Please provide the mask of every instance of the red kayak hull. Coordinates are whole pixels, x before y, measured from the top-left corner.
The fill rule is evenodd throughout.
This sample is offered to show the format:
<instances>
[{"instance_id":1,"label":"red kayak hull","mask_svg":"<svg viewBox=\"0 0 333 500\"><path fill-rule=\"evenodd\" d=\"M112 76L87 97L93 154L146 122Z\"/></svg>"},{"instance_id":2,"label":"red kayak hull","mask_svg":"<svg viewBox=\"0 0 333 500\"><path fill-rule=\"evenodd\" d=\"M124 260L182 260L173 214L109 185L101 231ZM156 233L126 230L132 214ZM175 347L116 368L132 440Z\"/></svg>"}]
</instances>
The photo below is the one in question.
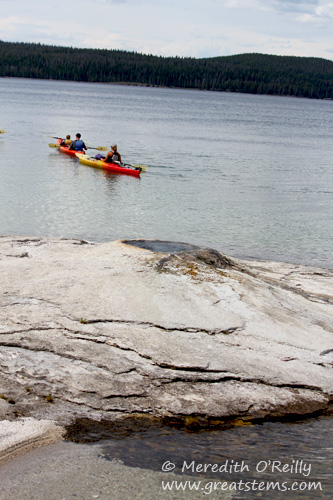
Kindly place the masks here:
<instances>
[{"instance_id":1,"label":"red kayak hull","mask_svg":"<svg viewBox=\"0 0 333 500\"><path fill-rule=\"evenodd\" d=\"M79 154L83 154L84 156L85 152L83 151L79 151L71 150L67 147L69 146L60 146L59 149L62 152L71 156L76 156L77 152Z\"/></svg>"},{"instance_id":2,"label":"red kayak hull","mask_svg":"<svg viewBox=\"0 0 333 500\"><path fill-rule=\"evenodd\" d=\"M79 159L81 163L92 167L102 169L114 173L133 176L138 178L140 175L141 169L129 168L123 167L119 165L113 163L109 163L89 157L82 155Z\"/></svg>"},{"instance_id":3,"label":"red kayak hull","mask_svg":"<svg viewBox=\"0 0 333 500\"><path fill-rule=\"evenodd\" d=\"M77 154L75 153L84 154L86 153L83 150L82 152L80 151L70 150L68 146L61 146L60 145L59 150L66 154L71 155L69 156L74 156ZM58 139L57 142L59 144L61 144L62 140L63 139Z\"/></svg>"}]
</instances>

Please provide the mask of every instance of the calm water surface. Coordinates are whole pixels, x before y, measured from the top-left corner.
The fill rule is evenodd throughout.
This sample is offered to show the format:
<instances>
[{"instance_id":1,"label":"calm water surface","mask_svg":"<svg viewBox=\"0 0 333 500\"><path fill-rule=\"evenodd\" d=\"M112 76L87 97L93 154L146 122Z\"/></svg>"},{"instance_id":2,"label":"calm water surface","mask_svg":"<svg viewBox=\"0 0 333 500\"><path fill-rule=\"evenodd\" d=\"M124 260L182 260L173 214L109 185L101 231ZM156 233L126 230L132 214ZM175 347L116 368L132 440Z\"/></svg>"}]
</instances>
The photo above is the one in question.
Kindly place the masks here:
<instances>
[{"instance_id":1,"label":"calm water surface","mask_svg":"<svg viewBox=\"0 0 333 500\"><path fill-rule=\"evenodd\" d=\"M162 239L211 246L232 256L264 258L333 267L332 237L333 233L333 144L332 137L333 123L332 102L314 100L168 89L0 78L1 126L7 133L0 136L1 183L0 190L0 234L19 234L83 238L95 241L107 241L122 238ZM45 134L61 136L79 131L88 146L108 146L115 140L125 162L147 164L148 169L139 180L91 169L49 147Z\"/></svg>"},{"instance_id":2,"label":"calm water surface","mask_svg":"<svg viewBox=\"0 0 333 500\"><path fill-rule=\"evenodd\" d=\"M168 89L0 78L0 128L7 130L0 138L0 234L52 236L104 241L126 238L160 239L210 246L232 256L270 259L333 267L332 243L333 227L333 123L332 102L301 99ZM272 458L287 461L305 459L313 464L311 479L321 479L326 488L324 492L285 493L281 498L328 498L332 493L330 478L332 459L332 418L297 425L271 424L249 429L235 429L227 432L171 435L165 429L162 434L138 435L105 445L105 454L124 460L129 465L137 465L139 452L142 466L159 469L164 456L178 464L191 457L199 461L232 459L247 460L253 463ZM63 136L69 132L73 137L79 131L88 146L107 146L116 141L125 162L146 164L149 169L138 179L111 174L85 166L47 146L52 140L42 135Z\"/></svg>"},{"instance_id":3,"label":"calm water surface","mask_svg":"<svg viewBox=\"0 0 333 500\"><path fill-rule=\"evenodd\" d=\"M332 419L327 416L298 423L276 423L270 422L220 431L187 432L181 429L164 427L144 428L140 431L132 432L129 425L126 429L109 432L105 426L98 432L98 426L86 436L87 440L103 439L97 443L101 446L102 456L110 460L116 459L129 466L161 471L164 464L173 472L179 475L193 476L193 480L207 478L215 482L244 483L238 489L232 485L233 499L270 498L275 500L301 498L305 500L326 498L333 498L332 466L333 456L332 427ZM258 491L258 483L264 483L263 489L270 481L276 484L274 489ZM208 464L216 464L221 470L215 472L209 467L205 471L200 471L200 467ZM253 481L257 482L250 491L245 489L244 482L251 488ZM170 469L169 462L175 466ZM203 493L203 499L209 495ZM167 472L164 479L168 480ZM188 498L192 498L189 491ZM78 436L79 440L84 436Z\"/></svg>"}]
</instances>

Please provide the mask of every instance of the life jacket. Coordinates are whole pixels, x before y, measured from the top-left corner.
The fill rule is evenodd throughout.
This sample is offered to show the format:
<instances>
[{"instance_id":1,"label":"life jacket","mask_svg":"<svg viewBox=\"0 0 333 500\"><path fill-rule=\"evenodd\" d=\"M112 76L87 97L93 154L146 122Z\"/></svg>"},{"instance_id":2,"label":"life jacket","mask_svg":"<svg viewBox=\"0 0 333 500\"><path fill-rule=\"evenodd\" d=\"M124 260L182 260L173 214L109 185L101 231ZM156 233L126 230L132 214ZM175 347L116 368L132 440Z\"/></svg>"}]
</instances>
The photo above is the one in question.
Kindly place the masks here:
<instances>
[{"instance_id":1,"label":"life jacket","mask_svg":"<svg viewBox=\"0 0 333 500\"><path fill-rule=\"evenodd\" d=\"M103 160L107 163L119 162L119 155L118 153L114 151L112 157L110 155L107 159Z\"/></svg>"},{"instance_id":2,"label":"life jacket","mask_svg":"<svg viewBox=\"0 0 333 500\"><path fill-rule=\"evenodd\" d=\"M75 150L78 151L83 151L84 143L82 140L76 140L75 143Z\"/></svg>"},{"instance_id":3,"label":"life jacket","mask_svg":"<svg viewBox=\"0 0 333 500\"><path fill-rule=\"evenodd\" d=\"M117 162L118 161L119 163L119 154L116 152L115 151L112 157L112 161L115 162Z\"/></svg>"}]
</instances>

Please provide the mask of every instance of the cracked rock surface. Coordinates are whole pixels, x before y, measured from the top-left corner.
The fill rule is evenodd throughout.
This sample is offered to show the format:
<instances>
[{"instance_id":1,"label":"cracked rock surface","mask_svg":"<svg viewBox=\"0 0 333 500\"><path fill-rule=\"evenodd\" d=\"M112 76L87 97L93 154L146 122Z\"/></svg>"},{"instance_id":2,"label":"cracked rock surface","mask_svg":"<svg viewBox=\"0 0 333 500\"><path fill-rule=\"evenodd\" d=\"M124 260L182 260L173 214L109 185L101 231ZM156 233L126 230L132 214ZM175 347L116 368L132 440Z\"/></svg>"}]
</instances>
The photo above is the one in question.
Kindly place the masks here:
<instances>
[{"instance_id":1,"label":"cracked rock surface","mask_svg":"<svg viewBox=\"0 0 333 500\"><path fill-rule=\"evenodd\" d=\"M218 418L223 419L240 417L247 419L308 414L327 409L333 392L332 364L333 356L333 271L273 262L248 262L229 258L213 250L201 248L171 254L154 252L126 244L121 241L94 244L85 241L38 238L0 237L1 297L0 322L0 419L13 420L18 417L46 418L62 424L70 423L74 418L112 419L131 414L149 414L153 416Z\"/></svg>"}]
</instances>

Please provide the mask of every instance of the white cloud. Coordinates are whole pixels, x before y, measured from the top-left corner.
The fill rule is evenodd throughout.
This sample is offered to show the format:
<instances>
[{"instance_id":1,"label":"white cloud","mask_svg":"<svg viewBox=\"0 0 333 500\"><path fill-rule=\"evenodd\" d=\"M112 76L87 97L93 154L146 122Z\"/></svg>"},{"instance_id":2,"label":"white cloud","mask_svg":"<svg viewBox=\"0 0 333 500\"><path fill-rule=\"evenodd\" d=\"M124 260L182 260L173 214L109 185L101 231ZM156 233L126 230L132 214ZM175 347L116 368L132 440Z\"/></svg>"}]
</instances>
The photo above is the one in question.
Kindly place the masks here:
<instances>
[{"instance_id":1,"label":"white cloud","mask_svg":"<svg viewBox=\"0 0 333 500\"><path fill-rule=\"evenodd\" d=\"M245 8L250 7L248 8L260 6L262 2L259 0L226 0L225 2L225 6L229 8Z\"/></svg>"},{"instance_id":2,"label":"white cloud","mask_svg":"<svg viewBox=\"0 0 333 500\"><path fill-rule=\"evenodd\" d=\"M312 14L302 14L301 16L297 17L297 20L303 23L306 23L319 24L319 20L318 17Z\"/></svg>"},{"instance_id":3,"label":"white cloud","mask_svg":"<svg viewBox=\"0 0 333 500\"><path fill-rule=\"evenodd\" d=\"M316 14L316 15L320 17L328 18L332 19L333 17L333 3L329 3L318 6L315 10Z\"/></svg>"},{"instance_id":4,"label":"white cloud","mask_svg":"<svg viewBox=\"0 0 333 500\"><path fill-rule=\"evenodd\" d=\"M309 10L313 10L319 2L318 0L226 0L225 5L226 7L233 8L242 9L240 8L257 9L267 11L278 11L297 12L302 11L309 12Z\"/></svg>"},{"instance_id":5,"label":"white cloud","mask_svg":"<svg viewBox=\"0 0 333 500\"><path fill-rule=\"evenodd\" d=\"M333 18L333 3L324 3L315 7L312 13L305 13L297 18L298 21L315 25L321 27L328 26Z\"/></svg>"},{"instance_id":6,"label":"white cloud","mask_svg":"<svg viewBox=\"0 0 333 500\"><path fill-rule=\"evenodd\" d=\"M248 52L257 52L287 55L308 55L331 58L333 18L333 0L93 0L57 0L57 4L49 0L0 0L2 17L0 21L0 40L13 41L38 42L48 44L82 47L117 49L168 56L210 57Z\"/></svg>"},{"instance_id":7,"label":"white cloud","mask_svg":"<svg viewBox=\"0 0 333 500\"><path fill-rule=\"evenodd\" d=\"M0 18L0 34L5 33L9 33L13 32L17 30L18 25L23 24L25 24L25 19L14 16L10 16L5 18Z\"/></svg>"}]
</instances>

